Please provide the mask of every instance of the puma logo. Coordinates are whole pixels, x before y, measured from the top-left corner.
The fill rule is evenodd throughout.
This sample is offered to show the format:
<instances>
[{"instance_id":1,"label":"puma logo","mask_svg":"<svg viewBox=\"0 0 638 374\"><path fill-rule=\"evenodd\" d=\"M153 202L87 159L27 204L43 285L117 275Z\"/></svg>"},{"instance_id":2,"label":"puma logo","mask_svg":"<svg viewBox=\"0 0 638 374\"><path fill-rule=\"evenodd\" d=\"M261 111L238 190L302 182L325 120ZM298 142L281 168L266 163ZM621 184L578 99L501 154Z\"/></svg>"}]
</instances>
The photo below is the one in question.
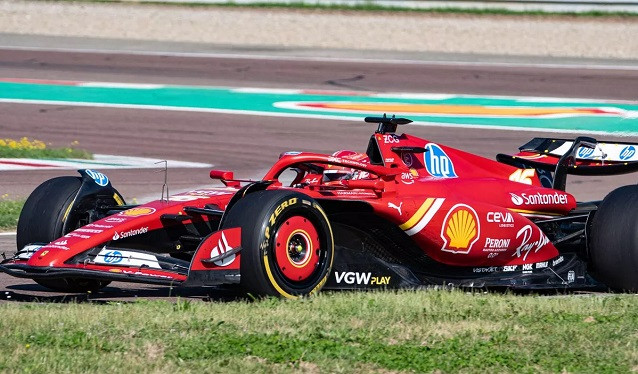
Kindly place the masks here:
<instances>
[{"instance_id":1,"label":"puma logo","mask_svg":"<svg viewBox=\"0 0 638 374\"><path fill-rule=\"evenodd\" d=\"M399 213L399 215L403 215L402 214L401 208L403 203L402 201L398 206L391 202L388 202L388 208L392 208L397 210Z\"/></svg>"}]
</instances>

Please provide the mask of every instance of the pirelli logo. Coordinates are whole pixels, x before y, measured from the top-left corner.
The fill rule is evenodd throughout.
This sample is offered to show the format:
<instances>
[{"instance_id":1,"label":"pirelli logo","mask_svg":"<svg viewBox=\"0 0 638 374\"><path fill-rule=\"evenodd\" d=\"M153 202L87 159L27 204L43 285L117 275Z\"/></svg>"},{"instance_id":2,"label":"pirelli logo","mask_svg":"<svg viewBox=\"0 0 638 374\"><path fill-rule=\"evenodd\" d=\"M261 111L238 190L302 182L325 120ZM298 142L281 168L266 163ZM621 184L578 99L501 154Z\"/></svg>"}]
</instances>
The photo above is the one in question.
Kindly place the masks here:
<instances>
[{"instance_id":1,"label":"pirelli logo","mask_svg":"<svg viewBox=\"0 0 638 374\"><path fill-rule=\"evenodd\" d=\"M441 207L446 198L427 198L422 204L412 217L402 224L398 226L410 236L414 235L426 227L431 220Z\"/></svg>"},{"instance_id":2,"label":"pirelli logo","mask_svg":"<svg viewBox=\"0 0 638 374\"><path fill-rule=\"evenodd\" d=\"M275 221L275 220L281 213L284 209L297 203L298 198L292 198L288 200L281 203L274 211L271 215L269 219L270 225L274 225Z\"/></svg>"}]
</instances>

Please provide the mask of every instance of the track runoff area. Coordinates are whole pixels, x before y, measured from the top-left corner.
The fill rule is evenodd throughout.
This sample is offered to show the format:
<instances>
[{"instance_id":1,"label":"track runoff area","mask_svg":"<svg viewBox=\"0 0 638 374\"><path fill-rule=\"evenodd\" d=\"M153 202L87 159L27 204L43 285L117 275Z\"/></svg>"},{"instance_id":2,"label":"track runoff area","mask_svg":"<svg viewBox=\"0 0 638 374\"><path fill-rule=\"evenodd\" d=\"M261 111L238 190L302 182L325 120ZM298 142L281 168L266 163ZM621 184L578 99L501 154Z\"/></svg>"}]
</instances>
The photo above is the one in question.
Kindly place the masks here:
<instances>
[{"instance_id":1,"label":"track runoff area","mask_svg":"<svg viewBox=\"0 0 638 374\"><path fill-rule=\"evenodd\" d=\"M601 134L623 136L638 136L638 101L607 100L543 97L527 97L394 92L390 93L378 93L365 91L336 91L305 89L234 88L207 86L166 85L102 82L0 78L0 102L9 103L42 104L177 111L225 113L263 116L359 120L365 116L382 113L399 114L415 121L415 125L494 129L503 130L529 130L581 134Z\"/></svg>"}]
</instances>

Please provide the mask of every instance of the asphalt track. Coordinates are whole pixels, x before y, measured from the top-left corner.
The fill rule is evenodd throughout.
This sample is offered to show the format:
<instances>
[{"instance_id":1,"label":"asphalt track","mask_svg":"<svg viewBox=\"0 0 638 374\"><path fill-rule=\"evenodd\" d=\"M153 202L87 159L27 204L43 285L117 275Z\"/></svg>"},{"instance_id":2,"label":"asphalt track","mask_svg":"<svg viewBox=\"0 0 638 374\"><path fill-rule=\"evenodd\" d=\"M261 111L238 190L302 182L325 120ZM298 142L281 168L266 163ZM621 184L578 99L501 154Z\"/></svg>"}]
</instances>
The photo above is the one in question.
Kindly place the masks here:
<instances>
[{"instance_id":1,"label":"asphalt track","mask_svg":"<svg viewBox=\"0 0 638 374\"><path fill-rule=\"evenodd\" d=\"M452 65L419 63L327 61L216 57L210 54L205 57L106 53L64 52L1 49L0 54L0 78L12 78L251 87L350 90L385 92L420 92L589 98L634 101L638 98L638 69L560 67L475 64L456 64ZM330 152L340 149L364 150L373 127L354 121L267 117L229 114L180 112L53 105L0 103L0 137L16 138L26 136L61 146L77 139L81 146L93 152L211 163L218 168L235 170L238 177L259 178L282 151L295 150ZM488 157L500 152L511 152L534 136L544 136L541 132L416 127L407 130L413 134ZM107 174L127 200L144 201L160 195L163 175L153 170L112 170ZM615 186L636 183L636 175L617 177L572 178L567 188L581 200L600 199ZM91 297L96 300L129 299L135 295L147 297L183 296L201 298L202 293L198 291L116 284ZM25 197L41 182L60 173L49 171L25 172L11 171L0 174L0 195L7 193L14 197ZM0 299L29 300L40 299L63 300L60 294L47 292L30 282L0 275ZM172 192L210 184L207 170L197 169L169 170L169 185ZM1 252L14 250L14 237L0 235ZM604 137L608 140L621 140L617 137Z\"/></svg>"}]
</instances>

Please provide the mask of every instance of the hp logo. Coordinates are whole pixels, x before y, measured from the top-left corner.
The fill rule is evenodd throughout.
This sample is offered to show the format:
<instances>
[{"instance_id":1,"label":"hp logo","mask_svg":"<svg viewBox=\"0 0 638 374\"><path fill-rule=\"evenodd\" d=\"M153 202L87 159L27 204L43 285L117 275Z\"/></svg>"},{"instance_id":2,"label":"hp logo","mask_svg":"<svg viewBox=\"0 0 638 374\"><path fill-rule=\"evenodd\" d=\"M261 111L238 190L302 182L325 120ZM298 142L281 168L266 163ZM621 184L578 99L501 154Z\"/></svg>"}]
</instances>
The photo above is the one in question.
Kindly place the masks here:
<instances>
[{"instance_id":1,"label":"hp logo","mask_svg":"<svg viewBox=\"0 0 638 374\"><path fill-rule=\"evenodd\" d=\"M87 175L89 175L95 182L97 184L102 187L106 186L109 182L108 177L102 173L99 172L94 170L86 170Z\"/></svg>"},{"instance_id":2,"label":"hp logo","mask_svg":"<svg viewBox=\"0 0 638 374\"><path fill-rule=\"evenodd\" d=\"M619 156L620 160L624 161L629 159L633 157L636 153L636 151L635 147L630 145L631 146L627 146L622 149Z\"/></svg>"},{"instance_id":3,"label":"hp logo","mask_svg":"<svg viewBox=\"0 0 638 374\"><path fill-rule=\"evenodd\" d=\"M110 251L112 252L107 252L104 256L104 262L106 263L113 264L121 262L123 258L122 253L118 251Z\"/></svg>"},{"instance_id":4,"label":"hp logo","mask_svg":"<svg viewBox=\"0 0 638 374\"><path fill-rule=\"evenodd\" d=\"M451 160L441 147L435 144L430 143L425 146L427 151L425 152L424 159L427 172L434 177L445 178L456 178L457 176L454 169L454 166Z\"/></svg>"},{"instance_id":5,"label":"hp logo","mask_svg":"<svg viewBox=\"0 0 638 374\"><path fill-rule=\"evenodd\" d=\"M578 148L577 157L583 159L587 159L592 157L594 153L594 149L582 147Z\"/></svg>"}]
</instances>

